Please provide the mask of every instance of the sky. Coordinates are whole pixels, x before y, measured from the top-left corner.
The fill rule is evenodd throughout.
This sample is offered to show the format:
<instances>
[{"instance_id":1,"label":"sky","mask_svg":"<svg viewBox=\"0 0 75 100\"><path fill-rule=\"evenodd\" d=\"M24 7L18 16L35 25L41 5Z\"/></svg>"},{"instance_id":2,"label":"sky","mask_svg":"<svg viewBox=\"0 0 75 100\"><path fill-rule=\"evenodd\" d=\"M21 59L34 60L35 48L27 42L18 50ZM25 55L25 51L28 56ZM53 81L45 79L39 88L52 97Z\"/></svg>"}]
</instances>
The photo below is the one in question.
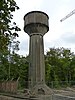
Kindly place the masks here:
<instances>
[{"instance_id":1,"label":"sky","mask_svg":"<svg viewBox=\"0 0 75 100\"><path fill-rule=\"evenodd\" d=\"M21 8L12 15L14 15L14 19L13 19L21 29L21 32L18 32L19 36L18 40L20 41L20 50L17 52L21 55L25 56L29 54L29 36L25 33L23 29L24 25L24 21L23 19L25 14L31 11L42 11L46 13L49 17L49 32L46 33L44 37L44 52L46 53L49 49L50 48L54 48L52 47L58 48L62 47L71 49L72 52L75 52L75 25L74 27L75 23L75 14L71 16L67 19L62 22L59 21L68 14L75 9L75 0L16 0L17 5Z\"/></svg>"}]
</instances>

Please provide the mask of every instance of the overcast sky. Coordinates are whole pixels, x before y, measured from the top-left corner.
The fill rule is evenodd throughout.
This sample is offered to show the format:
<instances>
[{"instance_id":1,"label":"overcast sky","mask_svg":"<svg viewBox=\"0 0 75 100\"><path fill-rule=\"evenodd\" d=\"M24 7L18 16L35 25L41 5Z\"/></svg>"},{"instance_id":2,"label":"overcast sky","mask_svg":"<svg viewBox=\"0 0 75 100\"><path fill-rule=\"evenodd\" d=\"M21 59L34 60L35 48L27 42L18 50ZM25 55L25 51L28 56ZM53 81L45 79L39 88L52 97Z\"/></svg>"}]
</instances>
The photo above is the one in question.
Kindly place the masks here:
<instances>
[{"instance_id":1,"label":"overcast sky","mask_svg":"<svg viewBox=\"0 0 75 100\"><path fill-rule=\"evenodd\" d=\"M14 14L14 20L21 29L21 32L17 33L19 34L19 38L18 39L20 42L20 49L18 53L25 56L26 55L28 55L29 51L29 36L23 31L24 23L23 18L25 14L31 11L42 11L48 14L49 18L49 32L45 34L44 39L44 49L45 53L50 47L61 47L70 48L73 53L75 50L75 14L70 17L62 22L59 21L73 10L75 9L75 0L16 0L17 5L20 7L20 10L16 11Z\"/></svg>"}]
</instances>

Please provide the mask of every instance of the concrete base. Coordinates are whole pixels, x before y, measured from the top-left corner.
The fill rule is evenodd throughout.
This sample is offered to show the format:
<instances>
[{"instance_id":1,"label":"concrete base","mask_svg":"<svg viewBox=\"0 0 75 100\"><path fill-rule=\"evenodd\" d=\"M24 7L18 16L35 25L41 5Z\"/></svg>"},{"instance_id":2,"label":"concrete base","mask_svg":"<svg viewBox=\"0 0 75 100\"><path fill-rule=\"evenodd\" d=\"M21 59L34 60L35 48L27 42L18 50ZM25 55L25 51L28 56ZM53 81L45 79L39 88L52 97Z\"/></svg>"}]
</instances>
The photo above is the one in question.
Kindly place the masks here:
<instances>
[{"instance_id":1,"label":"concrete base","mask_svg":"<svg viewBox=\"0 0 75 100\"><path fill-rule=\"evenodd\" d=\"M52 95L40 95L39 97L38 95L38 100L53 100L52 97Z\"/></svg>"},{"instance_id":2,"label":"concrete base","mask_svg":"<svg viewBox=\"0 0 75 100\"><path fill-rule=\"evenodd\" d=\"M67 96L62 95L58 94L57 95L53 95L51 100L75 100L75 97Z\"/></svg>"},{"instance_id":3,"label":"concrete base","mask_svg":"<svg viewBox=\"0 0 75 100\"><path fill-rule=\"evenodd\" d=\"M37 95L35 96L40 95L52 95L53 93L53 92L46 84L38 83L40 84L36 84L33 88L31 92L32 94L33 95Z\"/></svg>"},{"instance_id":4,"label":"concrete base","mask_svg":"<svg viewBox=\"0 0 75 100\"><path fill-rule=\"evenodd\" d=\"M75 100L75 97L66 96L58 94L53 94L51 95L39 95L36 97L32 96L34 97L29 97L23 96L25 97L21 96L17 95L18 96L14 95L6 95L8 96L4 95L0 95L0 100Z\"/></svg>"}]
</instances>

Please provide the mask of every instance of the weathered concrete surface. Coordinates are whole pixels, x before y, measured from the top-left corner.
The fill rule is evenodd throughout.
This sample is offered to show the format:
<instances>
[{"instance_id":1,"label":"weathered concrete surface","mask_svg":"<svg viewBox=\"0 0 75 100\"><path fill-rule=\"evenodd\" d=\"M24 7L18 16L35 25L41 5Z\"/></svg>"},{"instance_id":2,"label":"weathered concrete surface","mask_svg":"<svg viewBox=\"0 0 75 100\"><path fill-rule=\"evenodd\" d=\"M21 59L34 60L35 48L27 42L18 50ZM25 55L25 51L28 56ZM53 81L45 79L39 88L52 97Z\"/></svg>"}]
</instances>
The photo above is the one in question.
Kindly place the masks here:
<instances>
[{"instance_id":1,"label":"weathered concrete surface","mask_svg":"<svg viewBox=\"0 0 75 100\"><path fill-rule=\"evenodd\" d=\"M52 100L75 100L75 97L66 96L62 95L58 94L60 95L54 95L52 96Z\"/></svg>"},{"instance_id":2,"label":"weathered concrete surface","mask_svg":"<svg viewBox=\"0 0 75 100\"><path fill-rule=\"evenodd\" d=\"M30 36L29 51L29 65L30 63L29 68L29 88L31 91L33 95L35 92L35 96L38 92L39 95L39 93L47 95L45 94L52 94L52 93L51 89L47 86L46 87L45 80L45 69L44 54L44 48L43 37L45 34L46 33L49 31L49 18L47 14L43 12L39 11L34 11L27 13L24 17L24 31Z\"/></svg>"},{"instance_id":3,"label":"weathered concrete surface","mask_svg":"<svg viewBox=\"0 0 75 100\"><path fill-rule=\"evenodd\" d=\"M24 31L29 35L31 35L33 33L38 34L36 33L43 35L48 32L49 28L49 21L48 20L49 18L47 14L41 11L32 11L28 13L24 16Z\"/></svg>"},{"instance_id":4,"label":"weathered concrete surface","mask_svg":"<svg viewBox=\"0 0 75 100\"><path fill-rule=\"evenodd\" d=\"M0 100L23 100L23 99L19 99L19 98L12 98L12 97L2 96L0 95ZM24 99L25 100L25 99Z\"/></svg>"},{"instance_id":5,"label":"weathered concrete surface","mask_svg":"<svg viewBox=\"0 0 75 100\"><path fill-rule=\"evenodd\" d=\"M38 98L38 100L52 100L52 95L40 95Z\"/></svg>"},{"instance_id":6,"label":"weathered concrete surface","mask_svg":"<svg viewBox=\"0 0 75 100\"><path fill-rule=\"evenodd\" d=\"M48 95L53 94L52 88L51 90L46 84L39 84L41 83L37 84L33 87L32 92L33 97L34 96L39 95Z\"/></svg>"},{"instance_id":7,"label":"weathered concrete surface","mask_svg":"<svg viewBox=\"0 0 75 100\"><path fill-rule=\"evenodd\" d=\"M37 98L31 97L33 98L16 98L5 96L0 95L0 100L75 100L75 97L65 96L57 94L55 95L38 95L38 97Z\"/></svg>"},{"instance_id":8,"label":"weathered concrete surface","mask_svg":"<svg viewBox=\"0 0 75 100\"><path fill-rule=\"evenodd\" d=\"M43 37L46 32L48 32L49 28L48 21L49 18L47 14L43 12L39 11L34 11L27 13L24 17L24 31L30 36L30 40L29 53L29 59L30 57L29 62L30 63L29 70L29 89L32 89L36 84L40 82L41 83L45 83L45 70L44 55L44 50Z\"/></svg>"}]
</instances>

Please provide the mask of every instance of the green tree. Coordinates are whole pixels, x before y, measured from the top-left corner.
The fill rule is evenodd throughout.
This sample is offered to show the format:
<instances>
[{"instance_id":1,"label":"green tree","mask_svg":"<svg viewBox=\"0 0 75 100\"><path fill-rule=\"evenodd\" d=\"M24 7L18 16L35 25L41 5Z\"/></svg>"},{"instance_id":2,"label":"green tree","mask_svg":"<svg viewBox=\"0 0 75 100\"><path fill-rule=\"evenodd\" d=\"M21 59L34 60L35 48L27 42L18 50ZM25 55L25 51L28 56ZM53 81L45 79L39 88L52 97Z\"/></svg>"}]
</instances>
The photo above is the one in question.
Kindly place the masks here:
<instances>
[{"instance_id":1,"label":"green tree","mask_svg":"<svg viewBox=\"0 0 75 100\"><path fill-rule=\"evenodd\" d=\"M20 31L20 29L16 24L16 22L11 23L13 22L11 22L13 18L13 16L12 12L15 12L16 8L18 11L19 8L14 0L0 0L0 52L5 51L3 50L7 50L9 42L11 41L10 38L11 36L15 36L15 37L19 35L15 32Z\"/></svg>"},{"instance_id":2,"label":"green tree","mask_svg":"<svg viewBox=\"0 0 75 100\"><path fill-rule=\"evenodd\" d=\"M19 9L19 8L14 0L0 0L0 77L1 75L0 79L4 78L3 79L9 78L8 77L8 71L9 67L8 69L9 63L9 58L10 58L9 56L10 54L11 56L10 51L8 48L9 46L12 42L12 37L16 37L14 38L18 37L18 36L17 32L21 30L20 29L16 24L16 22L12 22L13 17L13 13L11 12L14 12ZM15 45L16 47L16 44Z\"/></svg>"},{"instance_id":3,"label":"green tree","mask_svg":"<svg viewBox=\"0 0 75 100\"><path fill-rule=\"evenodd\" d=\"M24 58L23 55L21 58L18 54L14 54L12 57L12 60L10 64L11 65L10 68L10 79L17 80L19 77L19 83L20 87L24 88L28 86L28 64L29 64L25 56Z\"/></svg>"},{"instance_id":4,"label":"green tree","mask_svg":"<svg viewBox=\"0 0 75 100\"><path fill-rule=\"evenodd\" d=\"M57 82L55 84L59 85L62 80L63 82L66 81L66 84L70 84L70 81L72 81L72 77L74 73L72 73L74 70L74 68L72 68L74 65L72 60L74 59L74 53L70 53L72 52L68 49L62 48L50 48L49 51L48 50L45 56L45 60L46 70L46 81L50 81L49 82L53 81Z\"/></svg>"}]
</instances>

